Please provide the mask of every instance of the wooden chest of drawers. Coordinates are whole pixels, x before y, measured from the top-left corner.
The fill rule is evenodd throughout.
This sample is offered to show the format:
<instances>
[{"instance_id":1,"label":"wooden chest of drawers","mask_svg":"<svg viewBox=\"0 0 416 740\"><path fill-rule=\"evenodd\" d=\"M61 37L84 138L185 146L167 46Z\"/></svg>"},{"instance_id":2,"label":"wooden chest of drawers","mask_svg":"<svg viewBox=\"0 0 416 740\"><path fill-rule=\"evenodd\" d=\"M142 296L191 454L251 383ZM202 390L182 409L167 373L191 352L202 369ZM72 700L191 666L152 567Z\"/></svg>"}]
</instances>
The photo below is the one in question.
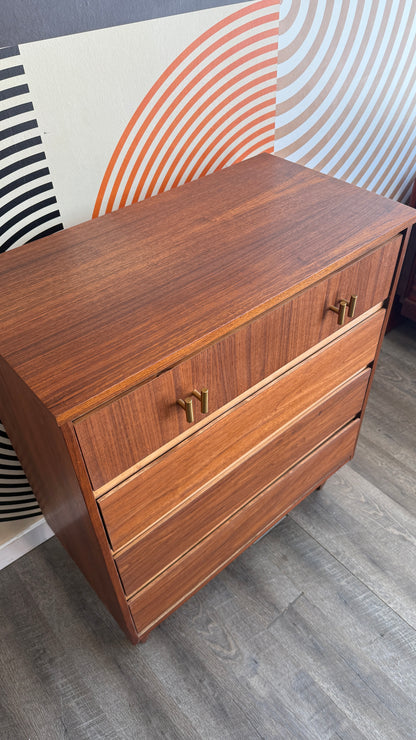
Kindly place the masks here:
<instances>
[{"instance_id":1,"label":"wooden chest of drawers","mask_svg":"<svg viewBox=\"0 0 416 740\"><path fill-rule=\"evenodd\" d=\"M0 414L48 522L127 635L135 643L352 457L409 230L416 211L273 156L261 155L201 180L1 256Z\"/></svg>"}]
</instances>

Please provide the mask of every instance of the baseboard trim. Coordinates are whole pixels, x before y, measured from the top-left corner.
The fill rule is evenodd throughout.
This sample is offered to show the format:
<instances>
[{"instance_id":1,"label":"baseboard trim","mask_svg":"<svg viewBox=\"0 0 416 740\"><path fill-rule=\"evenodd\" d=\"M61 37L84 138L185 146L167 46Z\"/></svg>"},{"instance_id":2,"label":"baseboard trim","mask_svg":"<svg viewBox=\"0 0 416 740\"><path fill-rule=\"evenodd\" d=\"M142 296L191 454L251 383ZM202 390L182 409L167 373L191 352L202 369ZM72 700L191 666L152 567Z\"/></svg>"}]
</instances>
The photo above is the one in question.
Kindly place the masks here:
<instances>
[{"instance_id":1,"label":"baseboard trim","mask_svg":"<svg viewBox=\"0 0 416 740\"><path fill-rule=\"evenodd\" d=\"M9 540L3 543L0 547L0 570L6 567L16 560L48 539L53 536L53 532L47 524L45 519L43 518L27 526L16 535Z\"/></svg>"}]
</instances>

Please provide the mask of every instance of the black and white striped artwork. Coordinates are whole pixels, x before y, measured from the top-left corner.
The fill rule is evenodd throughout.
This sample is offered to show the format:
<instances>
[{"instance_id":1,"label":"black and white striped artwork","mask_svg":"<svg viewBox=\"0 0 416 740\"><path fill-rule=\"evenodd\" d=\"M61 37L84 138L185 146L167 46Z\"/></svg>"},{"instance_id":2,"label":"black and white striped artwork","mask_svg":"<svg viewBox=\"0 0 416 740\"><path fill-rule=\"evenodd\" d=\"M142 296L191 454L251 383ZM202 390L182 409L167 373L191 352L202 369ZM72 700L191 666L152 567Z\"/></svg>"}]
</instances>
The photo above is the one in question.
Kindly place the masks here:
<instances>
[{"instance_id":1,"label":"black and white striped artwork","mask_svg":"<svg viewBox=\"0 0 416 740\"><path fill-rule=\"evenodd\" d=\"M0 422L0 521L8 521L27 518L37 516L41 513L30 486L21 467L20 463L3 426Z\"/></svg>"},{"instance_id":2,"label":"black and white striped artwork","mask_svg":"<svg viewBox=\"0 0 416 740\"><path fill-rule=\"evenodd\" d=\"M20 54L18 46L0 49L0 252L31 242L63 228L61 217L42 145L42 139L31 100L29 87L26 81L24 68L20 61ZM28 481L2 424L0 422L0 522L30 518L41 513Z\"/></svg>"},{"instance_id":3,"label":"black and white striped artwork","mask_svg":"<svg viewBox=\"0 0 416 740\"><path fill-rule=\"evenodd\" d=\"M62 222L53 188L39 129L25 76L23 65L19 63L19 47L0 49L0 252L34 240L63 228Z\"/></svg>"}]
</instances>

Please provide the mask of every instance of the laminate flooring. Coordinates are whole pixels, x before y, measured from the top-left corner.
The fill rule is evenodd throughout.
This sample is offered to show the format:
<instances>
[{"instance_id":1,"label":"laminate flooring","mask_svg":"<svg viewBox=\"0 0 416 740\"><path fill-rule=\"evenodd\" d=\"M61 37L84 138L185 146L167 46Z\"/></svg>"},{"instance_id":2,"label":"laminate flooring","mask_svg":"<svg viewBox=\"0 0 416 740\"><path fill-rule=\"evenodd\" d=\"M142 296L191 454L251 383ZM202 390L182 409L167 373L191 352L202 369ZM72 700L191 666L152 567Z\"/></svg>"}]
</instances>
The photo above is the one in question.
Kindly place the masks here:
<instances>
[{"instance_id":1,"label":"laminate flooring","mask_svg":"<svg viewBox=\"0 0 416 740\"><path fill-rule=\"evenodd\" d=\"M363 740L415 740L416 736L416 325L407 322L393 331L385 339L356 455L346 466L153 632L145 644L133 647L126 640L54 537L0 572L0 678L1 740L111 740L202 739Z\"/></svg>"}]
</instances>

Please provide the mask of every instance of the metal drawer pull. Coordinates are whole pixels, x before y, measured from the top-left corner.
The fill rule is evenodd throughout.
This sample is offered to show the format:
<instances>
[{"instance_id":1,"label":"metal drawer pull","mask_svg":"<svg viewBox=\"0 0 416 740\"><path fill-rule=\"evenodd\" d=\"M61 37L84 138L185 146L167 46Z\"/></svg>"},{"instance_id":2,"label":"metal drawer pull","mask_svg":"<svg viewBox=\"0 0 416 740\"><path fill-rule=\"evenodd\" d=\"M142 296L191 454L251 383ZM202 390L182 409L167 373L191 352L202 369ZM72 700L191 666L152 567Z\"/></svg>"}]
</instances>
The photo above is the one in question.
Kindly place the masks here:
<instances>
[{"instance_id":1,"label":"metal drawer pull","mask_svg":"<svg viewBox=\"0 0 416 740\"><path fill-rule=\"evenodd\" d=\"M353 318L354 318L357 300L358 296L356 295L351 295L350 300L348 304L349 308L348 313L348 317Z\"/></svg>"},{"instance_id":2,"label":"metal drawer pull","mask_svg":"<svg viewBox=\"0 0 416 740\"><path fill-rule=\"evenodd\" d=\"M339 301L339 305L338 309L336 306L331 305L329 306L329 310L336 312L338 315L337 325L343 325L345 320L347 305L348 307L348 302L345 300L341 300Z\"/></svg>"},{"instance_id":3,"label":"metal drawer pull","mask_svg":"<svg viewBox=\"0 0 416 740\"><path fill-rule=\"evenodd\" d=\"M343 325L347 314L349 318L353 318L355 314L355 310L358 296L356 295L351 295L349 302L343 299L339 301L339 305L338 307L330 305L328 309L338 314L338 325ZM348 315L347 312L347 307L348 309Z\"/></svg>"},{"instance_id":4,"label":"metal drawer pull","mask_svg":"<svg viewBox=\"0 0 416 740\"><path fill-rule=\"evenodd\" d=\"M208 408L208 388L203 387L200 392L199 391L195 389L192 391L192 395L196 397L201 403L201 411L204 415L209 413Z\"/></svg>"},{"instance_id":5,"label":"metal drawer pull","mask_svg":"<svg viewBox=\"0 0 416 740\"><path fill-rule=\"evenodd\" d=\"M193 399L190 397L186 397L185 400L181 399L178 399L177 402L181 407L181 408L185 409L186 415L186 419L189 424L194 422Z\"/></svg>"}]
</instances>

